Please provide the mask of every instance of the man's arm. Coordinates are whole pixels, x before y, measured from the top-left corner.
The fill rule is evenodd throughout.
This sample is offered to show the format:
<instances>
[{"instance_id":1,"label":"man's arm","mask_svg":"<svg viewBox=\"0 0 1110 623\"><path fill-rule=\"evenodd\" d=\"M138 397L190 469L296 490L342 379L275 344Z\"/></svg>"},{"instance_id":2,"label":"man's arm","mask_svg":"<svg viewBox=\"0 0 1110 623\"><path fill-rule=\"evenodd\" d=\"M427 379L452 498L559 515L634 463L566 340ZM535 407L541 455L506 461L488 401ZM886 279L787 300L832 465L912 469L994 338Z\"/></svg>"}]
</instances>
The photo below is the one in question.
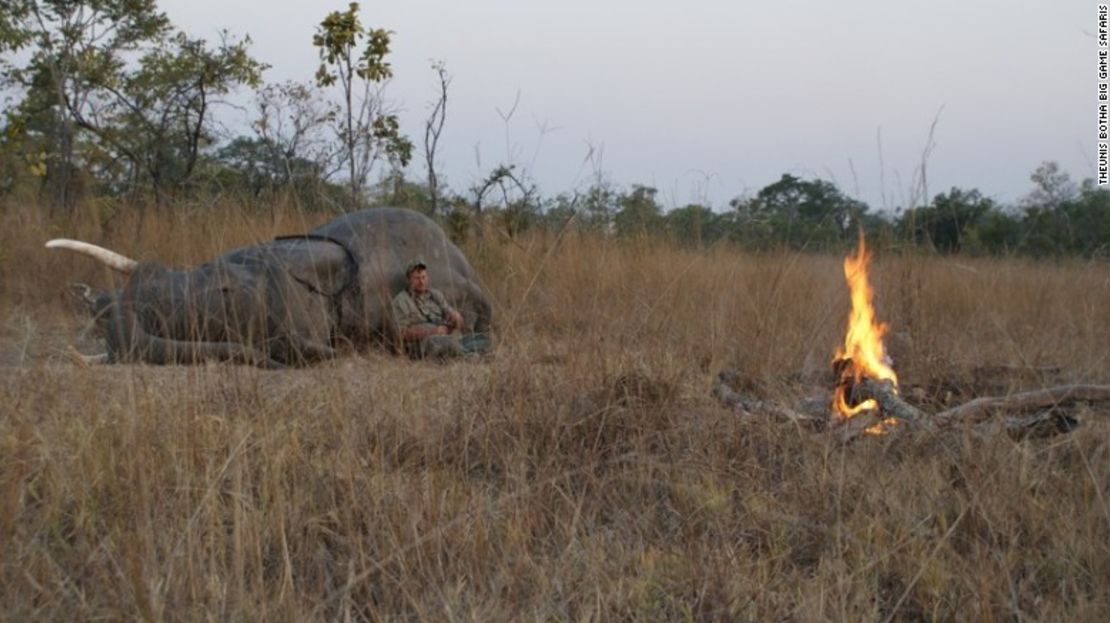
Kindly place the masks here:
<instances>
[{"instance_id":1,"label":"man's arm","mask_svg":"<svg viewBox=\"0 0 1110 623\"><path fill-rule=\"evenodd\" d=\"M393 316L398 328L398 333L403 341L418 341L433 335L445 335L450 331L447 327L426 322L424 318L419 312L407 292L403 291L394 298L392 306L393 310Z\"/></svg>"},{"instance_id":2,"label":"man's arm","mask_svg":"<svg viewBox=\"0 0 1110 623\"><path fill-rule=\"evenodd\" d=\"M444 311L444 321L449 332L463 329L463 318L460 312L448 303L442 292L433 289L432 294L435 298L437 303Z\"/></svg>"},{"instance_id":3,"label":"man's arm","mask_svg":"<svg viewBox=\"0 0 1110 623\"><path fill-rule=\"evenodd\" d=\"M418 341L430 336L437 335L447 335L450 331L447 326L423 323L406 326L401 329L401 336L404 341Z\"/></svg>"}]
</instances>

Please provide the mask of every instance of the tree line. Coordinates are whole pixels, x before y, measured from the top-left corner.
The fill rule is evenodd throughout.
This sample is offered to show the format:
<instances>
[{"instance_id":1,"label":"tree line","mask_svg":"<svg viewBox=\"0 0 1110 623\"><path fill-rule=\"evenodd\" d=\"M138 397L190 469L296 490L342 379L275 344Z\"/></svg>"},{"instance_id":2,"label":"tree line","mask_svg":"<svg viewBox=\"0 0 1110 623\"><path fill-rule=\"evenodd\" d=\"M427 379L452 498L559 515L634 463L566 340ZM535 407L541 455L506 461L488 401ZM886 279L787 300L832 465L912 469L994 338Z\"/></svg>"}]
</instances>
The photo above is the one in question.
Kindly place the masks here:
<instances>
[{"instance_id":1,"label":"tree line","mask_svg":"<svg viewBox=\"0 0 1110 623\"><path fill-rule=\"evenodd\" d=\"M512 236L528 229L578 227L617 237L663 236L693 247L730 243L749 249L827 250L848 247L860 229L891 244L949 253L1110 256L1110 192L1087 179L1077 184L1052 161L1032 171L1029 193L1014 205L1002 205L974 189L953 188L892 213L876 212L829 181L786 174L753 194L735 198L725 206L690 204L665 210L652 186L617 187L600 175L586 188L546 197L524 169L500 162L467 189L451 189L436 168L436 151L447 116L450 75L441 61L432 65L438 86L419 149L401 131L397 113L389 109L383 92L393 71L388 59L393 32L363 24L358 3L324 14L310 42L320 62L313 78L303 82L265 83L266 64L250 54L250 39L223 31L215 43L192 37L176 28L152 0L0 0L0 79L8 99L0 134L0 193L34 197L58 215L68 215L83 198L112 198L127 205L169 208L180 197L228 197L259 210L287 200L306 210L340 211L380 202L412 208L442 220L459 237L478 222ZM252 93L248 131L223 126L218 111L229 106L228 98L246 89ZM410 178L406 168L418 150L426 173L422 179Z\"/></svg>"}]
</instances>

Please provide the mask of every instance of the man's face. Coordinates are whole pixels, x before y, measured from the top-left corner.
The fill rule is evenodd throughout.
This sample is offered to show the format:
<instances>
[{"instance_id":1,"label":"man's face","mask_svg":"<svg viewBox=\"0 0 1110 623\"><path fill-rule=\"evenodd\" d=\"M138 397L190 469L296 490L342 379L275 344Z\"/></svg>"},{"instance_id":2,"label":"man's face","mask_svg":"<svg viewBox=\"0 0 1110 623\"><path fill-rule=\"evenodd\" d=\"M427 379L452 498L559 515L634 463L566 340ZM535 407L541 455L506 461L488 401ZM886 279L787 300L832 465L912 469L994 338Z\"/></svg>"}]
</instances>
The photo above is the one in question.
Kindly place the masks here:
<instances>
[{"instance_id":1,"label":"man's face","mask_svg":"<svg viewBox=\"0 0 1110 623\"><path fill-rule=\"evenodd\" d=\"M418 268L409 273L408 280L409 289L416 294L422 294L427 293L429 281L428 271L426 269Z\"/></svg>"}]
</instances>

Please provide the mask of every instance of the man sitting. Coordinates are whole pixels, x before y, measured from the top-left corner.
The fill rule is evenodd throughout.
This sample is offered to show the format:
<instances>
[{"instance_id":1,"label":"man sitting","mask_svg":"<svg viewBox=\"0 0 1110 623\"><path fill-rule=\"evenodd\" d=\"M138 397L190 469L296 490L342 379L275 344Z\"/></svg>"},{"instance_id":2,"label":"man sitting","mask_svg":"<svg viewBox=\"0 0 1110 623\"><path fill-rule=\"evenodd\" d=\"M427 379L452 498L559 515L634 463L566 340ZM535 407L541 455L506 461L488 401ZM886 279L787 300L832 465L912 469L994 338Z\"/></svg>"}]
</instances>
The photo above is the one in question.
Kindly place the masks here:
<instances>
[{"instance_id":1,"label":"man sitting","mask_svg":"<svg viewBox=\"0 0 1110 623\"><path fill-rule=\"evenodd\" d=\"M489 340L486 336L478 334L461 335L463 320L461 313L449 304L441 291L429 287L429 276L426 264L419 259L410 263L406 269L407 288L396 295L392 302L393 315L406 353L413 358L427 358L444 359L483 351L489 348Z\"/></svg>"}]
</instances>

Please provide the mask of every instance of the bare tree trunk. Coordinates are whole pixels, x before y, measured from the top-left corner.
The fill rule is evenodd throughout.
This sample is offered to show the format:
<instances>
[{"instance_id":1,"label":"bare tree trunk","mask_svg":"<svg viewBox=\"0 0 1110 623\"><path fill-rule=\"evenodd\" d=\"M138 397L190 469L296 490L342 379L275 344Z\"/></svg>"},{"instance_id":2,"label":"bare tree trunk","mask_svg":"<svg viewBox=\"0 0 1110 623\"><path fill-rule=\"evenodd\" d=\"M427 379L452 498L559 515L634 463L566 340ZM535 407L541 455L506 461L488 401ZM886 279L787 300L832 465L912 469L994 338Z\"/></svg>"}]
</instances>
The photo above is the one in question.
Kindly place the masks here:
<instances>
[{"instance_id":1,"label":"bare tree trunk","mask_svg":"<svg viewBox=\"0 0 1110 623\"><path fill-rule=\"evenodd\" d=\"M448 92L448 87L452 78L447 74L443 61L433 63L432 68L436 72L439 84L439 96L425 125L424 145L431 207L430 211L433 216L439 214L439 191L438 178L435 166L435 157L438 144L445 122Z\"/></svg>"}]
</instances>

